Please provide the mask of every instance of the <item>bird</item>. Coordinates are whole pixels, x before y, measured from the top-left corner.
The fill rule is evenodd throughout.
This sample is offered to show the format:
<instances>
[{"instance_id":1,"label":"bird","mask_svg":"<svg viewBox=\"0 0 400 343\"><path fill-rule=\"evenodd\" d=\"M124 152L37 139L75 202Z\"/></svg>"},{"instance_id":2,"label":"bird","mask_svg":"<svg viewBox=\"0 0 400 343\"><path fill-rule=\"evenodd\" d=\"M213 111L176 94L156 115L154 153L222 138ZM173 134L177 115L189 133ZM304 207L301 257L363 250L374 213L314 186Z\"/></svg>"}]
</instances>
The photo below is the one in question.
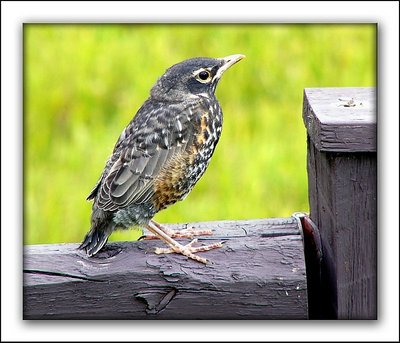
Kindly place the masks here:
<instances>
[{"instance_id":1,"label":"bird","mask_svg":"<svg viewBox=\"0 0 400 343\"><path fill-rule=\"evenodd\" d=\"M240 53L221 58L199 57L191 58L173 65L160 76L150 91L150 95L120 135L97 183L86 200L93 200L91 219L91 226L78 249L85 250L89 257L96 255L107 242L109 237L115 230L137 227L145 228L153 234L152 238L159 238L167 244L168 248L156 248L155 253L179 253L190 259L206 264L211 261L195 253L222 247L222 242L195 247L196 237L189 244L183 245L173 238L186 237L191 238L195 236L212 234L211 230L195 230L191 229L172 231L152 219L156 213L185 198L206 170L221 135L223 116L220 105L215 95L217 85L225 71L245 57Z\"/></svg>"}]
</instances>

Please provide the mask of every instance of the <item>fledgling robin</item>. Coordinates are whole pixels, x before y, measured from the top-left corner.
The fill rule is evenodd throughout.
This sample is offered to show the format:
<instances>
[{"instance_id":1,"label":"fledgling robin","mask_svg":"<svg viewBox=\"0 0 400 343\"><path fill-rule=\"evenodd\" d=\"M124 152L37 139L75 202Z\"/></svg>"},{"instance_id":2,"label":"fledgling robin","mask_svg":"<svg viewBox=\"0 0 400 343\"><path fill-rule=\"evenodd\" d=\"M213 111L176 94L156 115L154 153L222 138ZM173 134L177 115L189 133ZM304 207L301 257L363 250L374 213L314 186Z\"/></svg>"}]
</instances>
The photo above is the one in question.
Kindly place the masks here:
<instances>
[{"instance_id":1,"label":"fledgling robin","mask_svg":"<svg viewBox=\"0 0 400 343\"><path fill-rule=\"evenodd\" d=\"M186 197L207 168L221 133L223 116L219 103L215 96L215 89L223 73L234 64L244 58L244 55L238 54L220 58L207 58L201 57L186 60L171 67L159 78L151 90L150 95L121 134L99 180L87 199L94 200L91 218L91 227L79 248L85 249L88 256L93 256L105 245L111 233L117 229L125 229L136 226L144 227L169 245L169 249L156 249L156 253L179 253L204 264L208 261L194 253L221 247L223 243L216 243L206 246L194 247L195 240L186 245L181 244L172 237L188 237L213 233L209 231L182 230L178 232L171 232L151 219L157 212Z\"/></svg>"}]
</instances>

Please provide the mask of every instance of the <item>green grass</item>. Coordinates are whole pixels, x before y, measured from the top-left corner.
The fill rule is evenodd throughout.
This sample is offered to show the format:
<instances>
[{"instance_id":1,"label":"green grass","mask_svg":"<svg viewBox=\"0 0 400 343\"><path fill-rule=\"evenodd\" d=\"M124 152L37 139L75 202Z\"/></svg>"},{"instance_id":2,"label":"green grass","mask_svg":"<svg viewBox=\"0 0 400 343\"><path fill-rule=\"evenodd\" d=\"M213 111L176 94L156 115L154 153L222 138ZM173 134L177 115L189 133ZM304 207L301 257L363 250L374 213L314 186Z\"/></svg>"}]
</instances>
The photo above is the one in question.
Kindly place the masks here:
<instances>
[{"instance_id":1,"label":"green grass","mask_svg":"<svg viewBox=\"0 0 400 343\"><path fill-rule=\"evenodd\" d=\"M303 88L311 87L375 86L375 53L376 25L74 25L49 25L29 24L24 26L24 244L80 242L89 228L91 204L84 199L95 184L120 133L146 98L150 89L157 79L170 65L194 56L220 57L241 52L248 57L225 74L217 89L217 96L224 111L224 124L222 136L208 170L185 201L176 204L156 215L155 219L161 222L180 222L289 216L296 211L308 211L306 160L306 133L302 120L302 104ZM128 240L137 237L137 232L128 231L111 235L111 240Z\"/></svg>"}]
</instances>

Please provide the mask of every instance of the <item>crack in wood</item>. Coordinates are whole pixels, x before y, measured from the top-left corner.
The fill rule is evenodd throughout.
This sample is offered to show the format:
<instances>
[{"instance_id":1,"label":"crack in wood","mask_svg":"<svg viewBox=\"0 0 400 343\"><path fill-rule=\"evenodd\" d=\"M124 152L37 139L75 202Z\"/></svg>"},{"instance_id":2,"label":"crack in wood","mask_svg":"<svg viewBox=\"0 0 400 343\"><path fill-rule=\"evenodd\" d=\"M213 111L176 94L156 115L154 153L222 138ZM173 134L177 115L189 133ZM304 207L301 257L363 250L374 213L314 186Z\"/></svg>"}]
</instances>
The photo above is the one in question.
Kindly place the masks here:
<instances>
[{"instance_id":1,"label":"crack in wood","mask_svg":"<svg viewBox=\"0 0 400 343\"><path fill-rule=\"evenodd\" d=\"M140 292L135 294L135 298L145 303L146 305L146 314L157 314L166 308L167 306L177 294L177 288L172 288L169 292L165 294L161 294L161 290L149 290L145 292Z\"/></svg>"},{"instance_id":2,"label":"crack in wood","mask_svg":"<svg viewBox=\"0 0 400 343\"><path fill-rule=\"evenodd\" d=\"M259 236L263 238L271 237L271 238L275 237L290 236L294 236L299 234L292 231L283 231L281 232L277 232L263 233Z\"/></svg>"},{"instance_id":3,"label":"crack in wood","mask_svg":"<svg viewBox=\"0 0 400 343\"><path fill-rule=\"evenodd\" d=\"M65 273L57 272L46 271L36 270L23 270L24 273L31 274L45 275L52 276L59 276L69 278L82 280L87 281L102 282L106 281L104 280L95 279L83 276L73 275Z\"/></svg>"}]
</instances>

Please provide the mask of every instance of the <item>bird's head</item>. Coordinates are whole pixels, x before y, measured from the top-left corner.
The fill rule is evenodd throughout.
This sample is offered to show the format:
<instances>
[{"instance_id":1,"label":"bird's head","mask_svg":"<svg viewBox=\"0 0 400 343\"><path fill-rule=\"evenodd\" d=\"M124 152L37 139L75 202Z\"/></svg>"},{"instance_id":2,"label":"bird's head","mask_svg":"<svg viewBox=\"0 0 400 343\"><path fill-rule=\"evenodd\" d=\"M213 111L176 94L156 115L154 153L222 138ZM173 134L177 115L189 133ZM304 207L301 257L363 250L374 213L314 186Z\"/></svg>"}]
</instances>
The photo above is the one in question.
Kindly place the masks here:
<instances>
[{"instance_id":1,"label":"bird's head","mask_svg":"<svg viewBox=\"0 0 400 343\"><path fill-rule=\"evenodd\" d=\"M221 58L211 58L201 57L189 59L182 62L178 63L167 69L165 73L160 77L152 89L151 92L152 97L158 99L179 100L187 98L189 96L195 96L202 95L207 96L214 93L219 80L224 72L233 65L245 57L245 55L237 54Z\"/></svg>"}]
</instances>

